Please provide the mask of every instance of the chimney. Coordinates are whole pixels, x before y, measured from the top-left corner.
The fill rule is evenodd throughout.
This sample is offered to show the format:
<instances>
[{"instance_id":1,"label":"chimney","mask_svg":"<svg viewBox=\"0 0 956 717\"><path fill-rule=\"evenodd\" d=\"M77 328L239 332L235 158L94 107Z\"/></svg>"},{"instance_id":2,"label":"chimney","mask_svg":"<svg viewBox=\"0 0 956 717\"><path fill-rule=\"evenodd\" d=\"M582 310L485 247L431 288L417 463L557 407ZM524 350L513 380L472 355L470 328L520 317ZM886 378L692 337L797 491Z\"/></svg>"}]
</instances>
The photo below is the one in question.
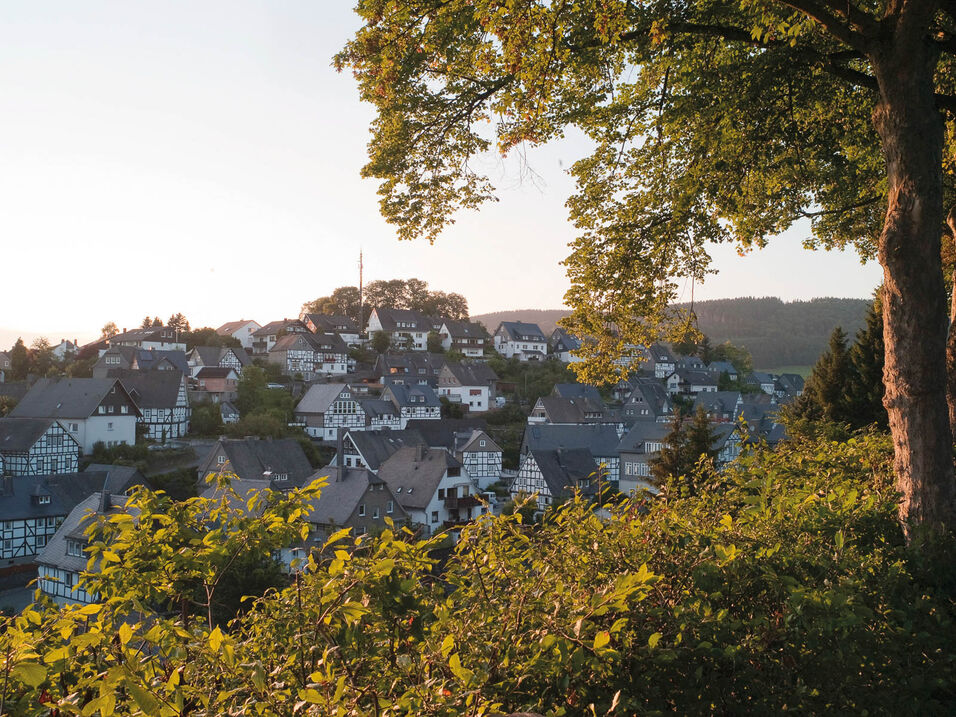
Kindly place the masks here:
<instances>
[{"instance_id":1,"label":"chimney","mask_svg":"<svg viewBox=\"0 0 956 717\"><path fill-rule=\"evenodd\" d=\"M12 475L8 475L4 474L0 480L0 495L10 496L13 495L13 479Z\"/></svg>"},{"instance_id":2,"label":"chimney","mask_svg":"<svg viewBox=\"0 0 956 717\"><path fill-rule=\"evenodd\" d=\"M420 443L416 445L416 460L420 462L424 459L424 446Z\"/></svg>"},{"instance_id":3,"label":"chimney","mask_svg":"<svg viewBox=\"0 0 956 717\"><path fill-rule=\"evenodd\" d=\"M125 326L122 330L122 334L123 333L125 334L127 331L126 327Z\"/></svg>"},{"instance_id":4,"label":"chimney","mask_svg":"<svg viewBox=\"0 0 956 717\"><path fill-rule=\"evenodd\" d=\"M337 449L336 464L340 472L344 473L345 466L344 451L344 437L347 429L344 427L339 427L337 430L336 445ZM338 478L342 478L341 473Z\"/></svg>"},{"instance_id":5,"label":"chimney","mask_svg":"<svg viewBox=\"0 0 956 717\"><path fill-rule=\"evenodd\" d=\"M101 492L100 496L99 509L99 514L104 514L110 510L112 506L110 496L109 490L105 488Z\"/></svg>"}]
</instances>

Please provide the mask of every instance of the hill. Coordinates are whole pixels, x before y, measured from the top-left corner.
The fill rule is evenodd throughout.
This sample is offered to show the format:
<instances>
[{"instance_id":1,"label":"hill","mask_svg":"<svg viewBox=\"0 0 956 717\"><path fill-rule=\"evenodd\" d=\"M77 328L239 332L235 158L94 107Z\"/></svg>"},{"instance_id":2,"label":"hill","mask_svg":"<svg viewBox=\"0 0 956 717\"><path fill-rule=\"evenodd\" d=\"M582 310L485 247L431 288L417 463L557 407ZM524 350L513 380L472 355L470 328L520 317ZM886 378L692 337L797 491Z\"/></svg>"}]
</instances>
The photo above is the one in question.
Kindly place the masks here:
<instances>
[{"instance_id":1,"label":"hill","mask_svg":"<svg viewBox=\"0 0 956 717\"><path fill-rule=\"evenodd\" d=\"M825 348L833 328L840 325L851 338L862 325L870 301L861 299L819 298L803 301L785 302L775 297L743 297L696 302L694 306L699 327L715 344L727 341L747 348L752 354L756 368L813 365ZM558 319L568 314L566 310L515 310L490 313L472 317L493 332L501 321L524 321L538 324L547 336L553 330Z\"/></svg>"}]
</instances>

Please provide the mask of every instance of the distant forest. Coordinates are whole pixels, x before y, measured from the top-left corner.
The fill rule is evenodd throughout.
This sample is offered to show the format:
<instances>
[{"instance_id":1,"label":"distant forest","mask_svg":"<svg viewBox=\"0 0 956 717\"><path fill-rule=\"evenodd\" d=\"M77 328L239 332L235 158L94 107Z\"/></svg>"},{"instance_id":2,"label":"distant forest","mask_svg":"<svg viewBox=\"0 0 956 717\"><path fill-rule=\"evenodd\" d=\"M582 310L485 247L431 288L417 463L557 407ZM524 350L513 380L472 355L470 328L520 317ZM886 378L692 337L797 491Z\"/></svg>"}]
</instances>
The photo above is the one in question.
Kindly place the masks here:
<instances>
[{"instance_id":1,"label":"distant forest","mask_svg":"<svg viewBox=\"0 0 956 717\"><path fill-rule=\"evenodd\" d=\"M765 369L786 366L808 366L814 364L825 349L832 329L840 325L851 338L863 326L865 312L871 301L859 299L821 298L804 301L785 302L775 297L744 297L696 302L694 307L699 327L715 344L727 341L747 348L752 354L755 367ZM553 330L558 320L568 313L563 310L516 310L491 313L472 317L493 332L501 321L524 321L538 324L547 336ZM680 308L689 308L685 303Z\"/></svg>"}]
</instances>

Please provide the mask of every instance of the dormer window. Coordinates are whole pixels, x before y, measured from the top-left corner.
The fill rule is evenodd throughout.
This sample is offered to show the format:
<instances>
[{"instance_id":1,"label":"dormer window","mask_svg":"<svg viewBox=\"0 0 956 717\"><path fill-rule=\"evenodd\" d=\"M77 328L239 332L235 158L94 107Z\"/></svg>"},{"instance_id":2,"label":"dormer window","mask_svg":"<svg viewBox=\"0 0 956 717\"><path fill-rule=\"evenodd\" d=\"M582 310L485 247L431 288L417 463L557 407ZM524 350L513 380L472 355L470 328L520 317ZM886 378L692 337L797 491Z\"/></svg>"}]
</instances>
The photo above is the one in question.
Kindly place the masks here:
<instances>
[{"instance_id":1,"label":"dormer window","mask_svg":"<svg viewBox=\"0 0 956 717\"><path fill-rule=\"evenodd\" d=\"M52 498L48 495L38 495L37 498L37 503L41 505L50 504Z\"/></svg>"},{"instance_id":2,"label":"dormer window","mask_svg":"<svg viewBox=\"0 0 956 717\"><path fill-rule=\"evenodd\" d=\"M85 557L84 550L86 546L84 541L73 539L67 539L66 552L67 555L73 557Z\"/></svg>"}]
</instances>

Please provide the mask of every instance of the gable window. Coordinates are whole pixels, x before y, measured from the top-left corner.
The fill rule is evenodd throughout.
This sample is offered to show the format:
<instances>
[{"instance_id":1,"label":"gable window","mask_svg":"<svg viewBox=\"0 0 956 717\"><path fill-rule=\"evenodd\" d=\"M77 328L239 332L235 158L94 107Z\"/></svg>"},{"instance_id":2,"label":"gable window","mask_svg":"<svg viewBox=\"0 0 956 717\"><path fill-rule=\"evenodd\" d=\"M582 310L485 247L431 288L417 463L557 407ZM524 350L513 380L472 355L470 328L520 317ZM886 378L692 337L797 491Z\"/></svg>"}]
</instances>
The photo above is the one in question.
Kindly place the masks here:
<instances>
[{"instance_id":1,"label":"gable window","mask_svg":"<svg viewBox=\"0 0 956 717\"><path fill-rule=\"evenodd\" d=\"M120 408L121 415L122 414L128 414L128 406L124 405L123 404Z\"/></svg>"},{"instance_id":2,"label":"gable window","mask_svg":"<svg viewBox=\"0 0 956 717\"><path fill-rule=\"evenodd\" d=\"M432 511L431 516L431 522L433 523L437 523L438 521L438 511Z\"/></svg>"},{"instance_id":3,"label":"gable window","mask_svg":"<svg viewBox=\"0 0 956 717\"><path fill-rule=\"evenodd\" d=\"M386 513L389 514L393 513L394 509L394 502L392 501L388 501L387 504L386 509Z\"/></svg>"},{"instance_id":4,"label":"gable window","mask_svg":"<svg viewBox=\"0 0 956 717\"><path fill-rule=\"evenodd\" d=\"M373 516L372 514L373 519L378 519L380 516L380 509L377 507L373 509Z\"/></svg>"},{"instance_id":5,"label":"gable window","mask_svg":"<svg viewBox=\"0 0 956 717\"><path fill-rule=\"evenodd\" d=\"M486 445L486 441L484 440L480 440L479 442L479 446L481 447L485 447Z\"/></svg>"},{"instance_id":6,"label":"gable window","mask_svg":"<svg viewBox=\"0 0 956 717\"><path fill-rule=\"evenodd\" d=\"M78 430L78 424L76 423L70 423L69 426L69 430L72 432L77 432Z\"/></svg>"},{"instance_id":7,"label":"gable window","mask_svg":"<svg viewBox=\"0 0 956 717\"><path fill-rule=\"evenodd\" d=\"M74 539L67 539L66 554L73 557L84 557L84 552L85 544L81 541Z\"/></svg>"},{"instance_id":8,"label":"gable window","mask_svg":"<svg viewBox=\"0 0 956 717\"><path fill-rule=\"evenodd\" d=\"M98 406L97 413L100 414L105 414L106 410L105 406L100 405L102 406Z\"/></svg>"},{"instance_id":9,"label":"gable window","mask_svg":"<svg viewBox=\"0 0 956 717\"><path fill-rule=\"evenodd\" d=\"M358 516L363 518L366 514L365 504L360 504L358 507Z\"/></svg>"}]
</instances>

